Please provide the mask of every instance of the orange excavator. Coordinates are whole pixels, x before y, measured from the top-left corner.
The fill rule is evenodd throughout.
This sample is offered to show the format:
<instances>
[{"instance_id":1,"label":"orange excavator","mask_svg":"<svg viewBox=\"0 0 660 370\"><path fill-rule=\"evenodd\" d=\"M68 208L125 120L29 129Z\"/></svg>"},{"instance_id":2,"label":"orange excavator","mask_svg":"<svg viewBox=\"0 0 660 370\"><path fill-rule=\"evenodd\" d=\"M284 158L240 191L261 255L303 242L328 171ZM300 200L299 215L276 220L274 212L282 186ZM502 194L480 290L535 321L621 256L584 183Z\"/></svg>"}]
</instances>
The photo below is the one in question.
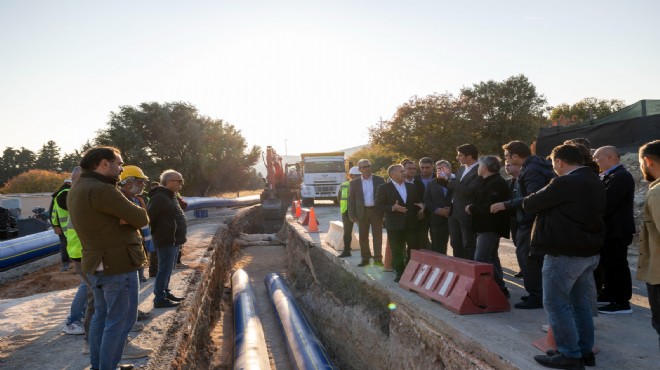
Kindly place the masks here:
<instances>
[{"instance_id":1,"label":"orange excavator","mask_svg":"<svg viewBox=\"0 0 660 370\"><path fill-rule=\"evenodd\" d=\"M263 225L265 233L273 233L279 231L284 221L287 209L291 205L293 200L299 200L301 179L299 165L297 164L286 164L282 162L282 157L278 155L274 148L268 145L263 158L267 174L265 188L260 195L263 213Z\"/></svg>"}]
</instances>

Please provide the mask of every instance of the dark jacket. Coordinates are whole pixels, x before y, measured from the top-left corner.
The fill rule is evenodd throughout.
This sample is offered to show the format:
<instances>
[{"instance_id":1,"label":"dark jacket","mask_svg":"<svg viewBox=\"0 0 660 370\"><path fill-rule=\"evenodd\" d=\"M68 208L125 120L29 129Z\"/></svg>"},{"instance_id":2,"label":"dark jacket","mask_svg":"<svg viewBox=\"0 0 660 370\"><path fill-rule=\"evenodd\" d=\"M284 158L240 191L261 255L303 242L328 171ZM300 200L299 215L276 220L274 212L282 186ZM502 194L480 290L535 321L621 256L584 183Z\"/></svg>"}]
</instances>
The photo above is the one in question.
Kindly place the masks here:
<instances>
[{"instance_id":1,"label":"dark jacket","mask_svg":"<svg viewBox=\"0 0 660 370\"><path fill-rule=\"evenodd\" d=\"M490 213L490 207L492 204L504 201L509 198L509 188L507 182L498 173L488 176L484 180L481 188L477 191L474 202L469 208L473 218L473 230L478 233L489 232L495 232L502 237L508 238L510 233L509 216L507 212Z\"/></svg>"},{"instance_id":2,"label":"dark jacket","mask_svg":"<svg viewBox=\"0 0 660 370\"><path fill-rule=\"evenodd\" d=\"M590 167L580 167L569 174L555 178L544 188L526 197L523 202L524 209L529 213L537 215L532 228L531 249L531 254L544 254L588 257L598 254L604 240L605 232L605 226L603 220L606 204L606 198L605 187Z\"/></svg>"},{"instance_id":3,"label":"dark jacket","mask_svg":"<svg viewBox=\"0 0 660 370\"><path fill-rule=\"evenodd\" d=\"M384 227L388 230L419 230L419 221L416 216L420 209L415 203L422 203L421 198L417 191L417 187L413 184L404 182L406 188L407 198L405 203L391 180L390 182L380 186L376 194L376 204L384 214ZM407 210L406 214L399 212L395 212L391 209L397 201L399 205L405 206Z\"/></svg>"},{"instance_id":4,"label":"dark jacket","mask_svg":"<svg viewBox=\"0 0 660 370\"><path fill-rule=\"evenodd\" d=\"M66 201L68 206L70 219L83 246L82 253L82 271L90 274L94 272L99 264L103 263L104 274L111 275L135 271L146 263L146 258L142 246L142 238L139 232L140 228L148 224L149 220L145 210L137 206L126 198L116 186L115 180L94 172L84 171L79 179L70 189Z\"/></svg>"},{"instance_id":5,"label":"dark jacket","mask_svg":"<svg viewBox=\"0 0 660 370\"><path fill-rule=\"evenodd\" d=\"M150 220L152 238L154 242L155 247L160 247L176 245L182 245L186 242L187 224L186 220L178 200L174 192L162 186L157 186L149 192L149 197L148 212Z\"/></svg>"},{"instance_id":6,"label":"dark jacket","mask_svg":"<svg viewBox=\"0 0 660 370\"><path fill-rule=\"evenodd\" d=\"M607 202L604 219L606 230L606 238L614 238L629 237L636 233L635 223L633 213L635 187L635 183L633 177L621 164L602 179L606 189L607 198Z\"/></svg>"},{"instance_id":7,"label":"dark jacket","mask_svg":"<svg viewBox=\"0 0 660 370\"><path fill-rule=\"evenodd\" d=\"M517 219L519 227L531 227L534 221L535 214L527 212L522 207L523 198L541 189L549 183L551 179L556 177L551 164L540 156L532 155L526 159L522 166L517 181L518 197L510 200L504 203L506 210L515 210L517 214Z\"/></svg>"},{"instance_id":8,"label":"dark jacket","mask_svg":"<svg viewBox=\"0 0 660 370\"><path fill-rule=\"evenodd\" d=\"M434 178L428 185L424 193L423 200L430 216L429 219L430 225L438 225L447 224L449 218L438 215L435 213L438 208L445 208L451 206L452 192L446 187L447 180Z\"/></svg>"},{"instance_id":9,"label":"dark jacket","mask_svg":"<svg viewBox=\"0 0 660 370\"><path fill-rule=\"evenodd\" d=\"M362 188L362 177L350 181L349 188L348 208L349 216L352 220L354 218L359 221L363 221L365 218L364 203L364 194ZM375 206L375 198L379 186L385 183L384 179L380 176L372 175L373 183L374 204Z\"/></svg>"},{"instance_id":10,"label":"dark jacket","mask_svg":"<svg viewBox=\"0 0 660 370\"><path fill-rule=\"evenodd\" d=\"M473 203L476 191L480 188L483 178L477 174L478 168L478 164L469 171L461 181L461 177L467 167L461 166L453 179L448 182L448 188L452 191L453 197L450 217L453 218L466 220L470 220L472 217L465 212L465 206Z\"/></svg>"}]
</instances>

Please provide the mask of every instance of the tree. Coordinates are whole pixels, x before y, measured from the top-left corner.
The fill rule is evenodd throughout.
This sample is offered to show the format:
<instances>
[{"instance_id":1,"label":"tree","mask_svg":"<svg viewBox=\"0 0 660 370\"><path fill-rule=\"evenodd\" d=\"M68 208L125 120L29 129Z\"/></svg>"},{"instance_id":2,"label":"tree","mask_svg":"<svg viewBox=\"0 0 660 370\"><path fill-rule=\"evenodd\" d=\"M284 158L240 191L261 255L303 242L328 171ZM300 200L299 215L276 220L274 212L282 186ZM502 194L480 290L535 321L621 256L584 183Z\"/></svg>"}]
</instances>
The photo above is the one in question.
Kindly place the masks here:
<instances>
[{"instance_id":1,"label":"tree","mask_svg":"<svg viewBox=\"0 0 660 370\"><path fill-rule=\"evenodd\" d=\"M27 170L33 168L36 156L32 151L23 147L19 149L15 149L11 147L7 147L3 152L3 154L0 160L0 185L4 184L10 179Z\"/></svg>"},{"instance_id":2,"label":"tree","mask_svg":"<svg viewBox=\"0 0 660 370\"><path fill-rule=\"evenodd\" d=\"M415 159L427 156L435 159L453 159L456 154L455 147L468 142L477 146L481 153L500 154L502 144L515 139L531 142L545 120L543 116L546 101L543 95L538 94L534 85L523 75L518 75L501 82L491 81L483 82L461 89L460 95L456 97L451 94L432 94L422 98L415 96L399 107L391 120L381 122L370 129L370 141L390 151Z\"/></svg>"},{"instance_id":3,"label":"tree","mask_svg":"<svg viewBox=\"0 0 660 370\"><path fill-rule=\"evenodd\" d=\"M155 103L142 103L139 107L125 106L120 107L118 112L112 112L106 129L99 131L95 140L96 144L116 146L120 149L125 163L137 165L152 178L156 178L164 169L172 168L182 173L186 179L185 193L189 195L205 195L211 193L240 190L249 183L251 166L257 161L260 151L257 145L248 150L246 141L235 127L218 119L213 119L200 115L195 107L188 103L178 102L160 104Z\"/></svg>"},{"instance_id":4,"label":"tree","mask_svg":"<svg viewBox=\"0 0 660 370\"><path fill-rule=\"evenodd\" d=\"M60 149L54 141L50 140L39 150L35 164L35 168L58 172L62 170L60 162Z\"/></svg>"},{"instance_id":5,"label":"tree","mask_svg":"<svg viewBox=\"0 0 660 370\"><path fill-rule=\"evenodd\" d=\"M609 100L605 99L600 99L593 97L588 97L579 101L572 105L565 103L560 104L555 107L549 107L551 126L561 126L592 119L601 118L617 111L627 106L623 100L613 99Z\"/></svg>"},{"instance_id":6,"label":"tree","mask_svg":"<svg viewBox=\"0 0 660 370\"><path fill-rule=\"evenodd\" d=\"M65 171L72 171L73 168L79 165L82 154L79 150L74 150L74 152L65 154L62 158L60 164L60 168Z\"/></svg>"},{"instance_id":7,"label":"tree","mask_svg":"<svg viewBox=\"0 0 660 370\"><path fill-rule=\"evenodd\" d=\"M51 192L57 189L62 185L64 180L70 176L70 173L65 172L61 173L37 169L33 169L22 173L8 181L1 192L6 194L11 193L30 193Z\"/></svg>"}]
</instances>

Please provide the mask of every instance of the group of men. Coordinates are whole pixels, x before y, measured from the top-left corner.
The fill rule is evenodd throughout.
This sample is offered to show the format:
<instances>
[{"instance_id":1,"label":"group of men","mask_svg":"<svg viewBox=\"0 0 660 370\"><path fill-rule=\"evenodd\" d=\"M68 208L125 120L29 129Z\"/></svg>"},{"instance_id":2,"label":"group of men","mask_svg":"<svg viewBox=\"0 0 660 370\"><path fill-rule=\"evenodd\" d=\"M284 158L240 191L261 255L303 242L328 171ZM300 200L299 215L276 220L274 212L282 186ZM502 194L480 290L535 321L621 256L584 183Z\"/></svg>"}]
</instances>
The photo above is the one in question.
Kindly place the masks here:
<instances>
[{"instance_id":1,"label":"group of men","mask_svg":"<svg viewBox=\"0 0 660 370\"><path fill-rule=\"evenodd\" d=\"M448 238L455 257L493 263L495 279L505 295L510 296L504 284L498 250L500 237L512 238L526 293L513 307L520 309L544 308L559 350L534 357L542 365L555 368L578 369L594 365L593 306L598 303L598 312L605 314L631 314L632 281L626 255L636 230L633 215L635 184L633 177L620 162L620 154L614 146L604 146L592 151L588 140L579 138L555 147L548 159L533 155L529 145L518 140L502 145L505 171L510 177L508 184L500 174L502 164L496 156L479 156L477 148L470 143L457 147L457 160L461 166L454 174L448 161L441 160L434 163L429 157L419 160L419 176L414 161L405 160L388 168L389 181L373 174L370 160L362 159L350 171L351 180L341 186L341 212L345 227L344 250L338 257L349 257L353 223L358 223L361 260L358 266L368 266L372 257L374 266L383 266L382 229L386 228L396 282L400 279L412 249L423 248L446 254ZM660 201L660 141L652 141L639 149L640 168L649 184L640 239L639 279L647 283L653 326L660 336ZM369 244L370 228L373 241L373 255Z\"/></svg>"},{"instance_id":2,"label":"group of men","mask_svg":"<svg viewBox=\"0 0 660 370\"><path fill-rule=\"evenodd\" d=\"M81 283L71 306L71 314L67 319L64 330L66 334L85 334L84 352L90 355L91 369L131 369L132 365L119 365L120 359L147 357L153 351L130 342L129 332L135 329L139 314L145 319L149 314L138 311L140 282L145 282L144 268L149 266L150 278L155 276L153 308L177 307L185 299L171 293L169 287L170 278L182 246L186 241L187 226L183 208L185 204L178 195L185 182L179 171L167 170L160 175L160 182L145 195L144 190L149 183L148 178L138 166L124 165L120 151L115 147L99 146L87 150L72 175L72 185L55 198L56 208L64 211L67 217L59 220L66 238L68 254L81 278ZM155 255L157 263L150 265L146 254ZM84 323L79 322L84 316Z\"/></svg>"}]
</instances>

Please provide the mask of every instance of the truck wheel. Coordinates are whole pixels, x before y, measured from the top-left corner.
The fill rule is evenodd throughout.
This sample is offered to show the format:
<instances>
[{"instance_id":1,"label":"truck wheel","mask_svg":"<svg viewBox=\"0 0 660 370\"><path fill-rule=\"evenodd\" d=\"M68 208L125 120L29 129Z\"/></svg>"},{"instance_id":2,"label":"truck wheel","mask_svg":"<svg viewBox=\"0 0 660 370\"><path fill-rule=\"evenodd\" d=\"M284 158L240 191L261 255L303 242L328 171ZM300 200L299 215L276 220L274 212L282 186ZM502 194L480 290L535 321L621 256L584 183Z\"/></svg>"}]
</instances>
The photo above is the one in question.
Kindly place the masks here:
<instances>
[{"instance_id":1,"label":"truck wheel","mask_svg":"<svg viewBox=\"0 0 660 370\"><path fill-rule=\"evenodd\" d=\"M302 198L302 206L306 207L313 206L314 204L314 198Z\"/></svg>"}]
</instances>

